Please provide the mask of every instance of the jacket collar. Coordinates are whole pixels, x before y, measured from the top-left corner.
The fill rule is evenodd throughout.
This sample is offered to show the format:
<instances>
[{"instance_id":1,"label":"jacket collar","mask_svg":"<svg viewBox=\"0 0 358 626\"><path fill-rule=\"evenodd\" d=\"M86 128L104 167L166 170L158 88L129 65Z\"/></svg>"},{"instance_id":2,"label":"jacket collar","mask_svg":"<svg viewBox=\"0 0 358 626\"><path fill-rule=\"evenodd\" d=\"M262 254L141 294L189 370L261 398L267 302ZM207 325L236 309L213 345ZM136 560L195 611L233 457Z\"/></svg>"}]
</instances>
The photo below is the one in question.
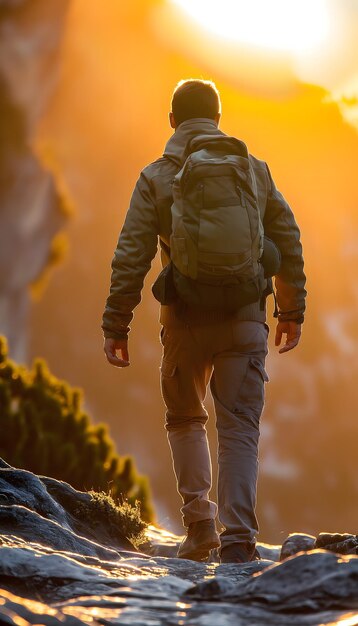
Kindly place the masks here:
<instances>
[{"instance_id":1,"label":"jacket collar","mask_svg":"<svg viewBox=\"0 0 358 626\"><path fill-rule=\"evenodd\" d=\"M184 159L184 155L188 142L194 137L198 135L218 135L224 135L223 131L220 131L215 121L208 118L194 118L183 122L177 127L177 128L167 143L164 152L164 156L171 159L180 166L182 165Z\"/></svg>"}]
</instances>

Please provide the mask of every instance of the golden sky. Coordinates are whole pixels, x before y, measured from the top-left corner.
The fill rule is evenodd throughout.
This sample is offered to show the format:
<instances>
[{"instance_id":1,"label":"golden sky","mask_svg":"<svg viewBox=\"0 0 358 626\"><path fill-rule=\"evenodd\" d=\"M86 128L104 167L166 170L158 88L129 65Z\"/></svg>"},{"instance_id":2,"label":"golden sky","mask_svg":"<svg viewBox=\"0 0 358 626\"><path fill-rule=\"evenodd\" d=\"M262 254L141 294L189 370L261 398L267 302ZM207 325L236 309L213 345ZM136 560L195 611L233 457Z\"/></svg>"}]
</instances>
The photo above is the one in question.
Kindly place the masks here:
<instances>
[{"instance_id":1,"label":"golden sky","mask_svg":"<svg viewBox=\"0 0 358 626\"><path fill-rule=\"evenodd\" d=\"M294 79L324 87L341 106L346 118L358 126L358 0L250 0L223 0L219 3L215 0L170 0L155 7L152 18L158 35L171 47L211 68L213 73L223 75L236 84L241 83L257 92L264 91L273 95L285 92Z\"/></svg>"}]
</instances>

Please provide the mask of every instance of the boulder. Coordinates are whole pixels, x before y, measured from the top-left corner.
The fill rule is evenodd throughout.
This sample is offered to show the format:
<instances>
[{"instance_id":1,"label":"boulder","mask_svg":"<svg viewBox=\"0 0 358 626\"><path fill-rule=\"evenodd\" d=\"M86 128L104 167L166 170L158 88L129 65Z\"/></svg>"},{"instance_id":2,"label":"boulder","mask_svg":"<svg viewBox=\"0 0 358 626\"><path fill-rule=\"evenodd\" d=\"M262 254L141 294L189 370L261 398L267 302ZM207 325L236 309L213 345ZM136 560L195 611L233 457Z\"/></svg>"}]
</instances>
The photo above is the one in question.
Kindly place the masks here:
<instances>
[{"instance_id":1,"label":"boulder","mask_svg":"<svg viewBox=\"0 0 358 626\"><path fill-rule=\"evenodd\" d=\"M336 553L345 555L347 554L358 555L358 535L354 535L346 533L342 534L334 533L320 533L316 540L314 548L319 548L331 551Z\"/></svg>"},{"instance_id":2,"label":"boulder","mask_svg":"<svg viewBox=\"0 0 358 626\"><path fill-rule=\"evenodd\" d=\"M315 537L311 535L300 533L291 533L285 540L282 545L279 560L281 561L300 552L305 552L313 549L315 545Z\"/></svg>"}]
</instances>

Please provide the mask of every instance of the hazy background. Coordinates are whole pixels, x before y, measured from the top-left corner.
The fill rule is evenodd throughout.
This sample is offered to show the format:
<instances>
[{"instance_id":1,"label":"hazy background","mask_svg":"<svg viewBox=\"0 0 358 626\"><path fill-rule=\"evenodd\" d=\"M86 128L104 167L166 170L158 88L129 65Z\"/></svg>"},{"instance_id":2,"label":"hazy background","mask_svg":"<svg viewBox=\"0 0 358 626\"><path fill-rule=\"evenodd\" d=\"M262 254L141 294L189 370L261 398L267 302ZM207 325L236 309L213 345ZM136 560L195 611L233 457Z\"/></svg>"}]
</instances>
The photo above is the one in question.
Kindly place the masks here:
<instances>
[{"instance_id":1,"label":"hazy background","mask_svg":"<svg viewBox=\"0 0 358 626\"><path fill-rule=\"evenodd\" d=\"M166 0L106 1L73 0L58 6L64 18L61 36L53 37L57 72L51 95L34 119L28 139L34 151L64 193L73 212L63 226L69 246L64 260L50 276L45 288L33 290L38 295L17 325L23 336L23 356L29 361L38 354L46 358L54 374L85 390L86 407L96 421L107 421L119 453L134 454L139 471L150 476L159 524L181 533L179 504L163 422L164 414L159 387L160 355L158 309L149 289L160 267L157 258L147 278L142 301L135 314L130 337L131 367L120 372L106 363L102 349L100 321L109 285L111 259L134 185L141 169L160 155L171 132L167 119L171 94L178 80L192 76L214 79L221 93L223 109L221 129L244 140L254 155L267 161L277 185L293 208L302 233L308 282L308 308L301 345L293 353L278 355L271 336L267 368L270 378L262 424L259 495L260 540L279 542L289 532L356 531L358 483L357 462L358 406L358 287L357 92L357 1L316 2L327 12L324 32L307 48L299 48L310 22L309 5L292 2L293 8L306 10L295 49L275 45L226 41L201 26L176 4ZM40 24L46 12L44 2L33 0L27 21ZM25 108L33 105L34 99L20 98L25 87L20 76L13 88ZM41 93L47 80L45 67L33 83L33 93ZM216 452L216 439L210 399L211 420L208 427L214 460ZM8 23L19 18L9 11L10 1L3 17ZM24 75L31 75L31 50L29 46L28 63ZM45 19L58 27L56 11ZM33 243L33 258L37 258L39 247ZM270 305L269 322L274 331ZM274 10L280 3L271 1Z\"/></svg>"}]
</instances>

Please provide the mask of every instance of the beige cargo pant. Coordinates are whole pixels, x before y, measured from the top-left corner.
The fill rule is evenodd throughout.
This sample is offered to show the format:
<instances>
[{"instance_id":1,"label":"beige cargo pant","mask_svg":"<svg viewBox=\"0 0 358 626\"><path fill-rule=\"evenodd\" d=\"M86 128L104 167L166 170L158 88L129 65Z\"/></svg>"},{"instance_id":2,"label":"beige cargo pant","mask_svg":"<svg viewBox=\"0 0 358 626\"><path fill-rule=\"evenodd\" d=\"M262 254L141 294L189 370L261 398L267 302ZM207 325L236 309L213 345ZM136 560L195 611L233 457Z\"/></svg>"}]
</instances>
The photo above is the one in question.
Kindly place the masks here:
<instances>
[{"instance_id":1,"label":"beige cargo pant","mask_svg":"<svg viewBox=\"0 0 358 626\"><path fill-rule=\"evenodd\" d=\"M218 516L224 529L221 535L221 547L234 543L255 542L258 526L255 513L258 464L259 423L264 403L264 384L268 379L265 370L265 359L267 352L268 327L262 322L230 320L200 325L183 324L179 328L163 327L161 336L164 350L161 368L161 388L166 407L166 424L178 489L183 501L182 514L185 527L193 522ZM203 403L209 381L214 402L218 437L218 506L208 498L212 483L212 468L205 425L208 415Z\"/></svg>"}]
</instances>

